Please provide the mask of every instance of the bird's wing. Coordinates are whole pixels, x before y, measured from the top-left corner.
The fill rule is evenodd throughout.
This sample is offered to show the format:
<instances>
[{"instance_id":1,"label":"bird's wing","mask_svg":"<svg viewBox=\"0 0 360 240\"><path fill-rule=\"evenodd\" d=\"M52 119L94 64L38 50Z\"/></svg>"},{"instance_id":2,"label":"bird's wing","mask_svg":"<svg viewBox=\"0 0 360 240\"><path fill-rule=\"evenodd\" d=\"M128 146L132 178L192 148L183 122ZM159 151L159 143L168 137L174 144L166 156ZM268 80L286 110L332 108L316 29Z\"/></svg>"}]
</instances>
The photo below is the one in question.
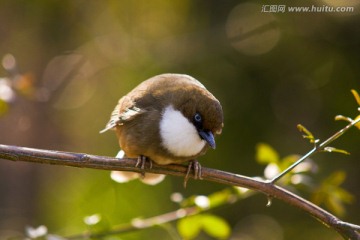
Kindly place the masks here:
<instances>
[{"instance_id":1,"label":"bird's wing","mask_svg":"<svg viewBox=\"0 0 360 240\"><path fill-rule=\"evenodd\" d=\"M122 97L124 98L121 98L112 113L109 121L104 129L99 132L102 133L114 128L118 125L122 125L125 122L132 120L134 117L142 112L141 109L140 109L135 106L135 102L126 96Z\"/></svg>"}]
</instances>

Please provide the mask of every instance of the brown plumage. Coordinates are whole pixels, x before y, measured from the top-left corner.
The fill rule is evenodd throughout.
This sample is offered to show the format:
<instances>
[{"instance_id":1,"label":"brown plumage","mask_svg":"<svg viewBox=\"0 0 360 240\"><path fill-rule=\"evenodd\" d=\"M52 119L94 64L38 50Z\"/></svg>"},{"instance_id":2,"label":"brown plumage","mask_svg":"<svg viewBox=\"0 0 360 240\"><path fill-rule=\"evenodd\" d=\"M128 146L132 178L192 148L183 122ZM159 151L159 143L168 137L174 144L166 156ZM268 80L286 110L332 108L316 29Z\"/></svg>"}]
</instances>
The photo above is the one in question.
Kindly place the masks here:
<instances>
[{"instance_id":1,"label":"brown plumage","mask_svg":"<svg viewBox=\"0 0 360 240\"><path fill-rule=\"evenodd\" d=\"M127 157L137 157L144 156L158 164L165 164L185 162L193 159L204 154L209 146L215 147L214 135L220 134L223 126L223 115L222 108L218 100L197 80L187 75L177 74L162 74L151 78L143 82L126 95L120 99L111 116L110 120L102 132L104 132L110 129L115 129L119 142L121 148Z\"/></svg>"}]
</instances>

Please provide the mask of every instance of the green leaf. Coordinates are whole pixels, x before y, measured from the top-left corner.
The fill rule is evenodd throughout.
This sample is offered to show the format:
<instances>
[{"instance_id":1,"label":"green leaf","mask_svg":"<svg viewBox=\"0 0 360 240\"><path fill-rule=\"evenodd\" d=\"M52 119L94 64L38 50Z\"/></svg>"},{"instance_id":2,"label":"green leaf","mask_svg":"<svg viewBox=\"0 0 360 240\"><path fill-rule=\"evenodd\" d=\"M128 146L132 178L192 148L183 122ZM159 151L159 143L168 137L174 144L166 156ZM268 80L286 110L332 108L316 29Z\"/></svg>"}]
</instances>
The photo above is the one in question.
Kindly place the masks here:
<instances>
[{"instance_id":1,"label":"green leaf","mask_svg":"<svg viewBox=\"0 0 360 240\"><path fill-rule=\"evenodd\" d=\"M202 223L204 231L209 235L216 238L221 239L227 239L230 234L230 228L228 224L224 219L214 215L208 214L204 214L206 215L202 215Z\"/></svg>"},{"instance_id":2,"label":"green leaf","mask_svg":"<svg viewBox=\"0 0 360 240\"><path fill-rule=\"evenodd\" d=\"M200 216L202 215L195 215L197 216L192 216L181 219L177 222L177 228L179 233L182 237L184 239L192 239L196 237L200 232L201 228L201 220Z\"/></svg>"},{"instance_id":3,"label":"green leaf","mask_svg":"<svg viewBox=\"0 0 360 240\"><path fill-rule=\"evenodd\" d=\"M341 115L337 115L336 117L335 115L335 120L338 121L343 120L341 121L345 121L351 123L353 120L351 118Z\"/></svg>"},{"instance_id":4,"label":"green leaf","mask_svg":"<svg viewBox=\"0 0 360 240\"><path fill-rule=\"evenodd\" d=\"M322 192L317 190L318 191L314 191L311 197L311 201L316 204L319 205L324 202L324 200L326 197L325 193Z\"/></svg>"},{"instance_id":5,"label":"green leaf","mask_svg":"<svg viewBox=\"0 0 360 240\"><path fill-rule=\"evenodd\" d=\"M273 163L278 163L279 161L279 156L277 152L269 145L265 143L258 143L256 147L256 158L257 162L264 164Z\"/></svg>"},{"instance_id":6,"label":"green leaf","mask_svg":"<svg viewBox=\"0 0 360 240\"><path fill-rule=\"evenodd\" d=\"M218 239L227 239L230 234L231 230L227 222L223 219L217 216L210 214L199 214L201 215L196 215L184 218L179 220L177 224L178 231L180 235L181 235L183 239L192 239L196 238L199 234L201 230L202 230L210 236L214 237Z\"/></svg>"},{"instance_id":7,"label":"green leaf","mask_svg":"<svg viewBox=\"0 0 360 240\"><path fill-rule=\"evenodd\" d=\"M360 115L357 116L354 120L348 117L343 116L341 115L337 115L335 118L336 121L342 120L353 124L355 122L356 122L358 123L354 124L355 127L359 129L360 129L360 122L358 122L356 121L359 121L360 117ZM359 109L360 111L360 106Z\"/></svg>"},{"instance_id":8,"label":"green leaf","mask_svg":"<svg viewBox=\"0 0 360 240\"><path fill-rule=\"evenodd\" d=\"M332 152L341 153L346 155L350 155L350 153L345 150L339 149L332 147L325 147L324 150L326 152Z\"/></svg>"},{"instance_id":9,"label":"green leaf","mask_svg":"<svg viewBox=\"0 0 360 240\"><path fill-rule=\"evenodd\" d=\"M317 141L311 132L306 128L303 125L299 124L298 123L297 127L299 131L305 134L306 135L303 135L304 138L309 139L310 143L316 143Z\"/></svg>"},{"instance_id":10,"label":"green leaf","mask_svg":"<svg viewBox=\"0 0 360 240\"><path fill-rule=\"evenodd\" d=\"M211 208L219 206L224 204L228 202L229 202L229 200L233 194L230 189L224 189L224 190L213 193L212 194L208 196L208 198L210 202L210 206Z\"/></svg>"},{"instance_id":11,"label":"green leaf","mask_svg":"<svg viewBox=\"0 0 360 240\"><path fill-rule=\"evenodd\" d=\"M353 202L354 198L355 197L342 188L338 187L335 187L331 188L331 187L326 190L328 191L326 197L325 201L325 205L332 211L336 214L340 216L343 216L346 212L344 204L346 203L349 204Z\"/></svg>"},{"instance_id":12,"label":"green leaf","mask_svg":"<svg viewBox=\"0 0 360 240\"><path fill-rule=\"evenodd\" d=\"M360 106L360 96L356 90L352 89L351 91L358 105ZM356 124L355 125L359 130L360 128L360 122ZM360 117L360 115L358 115L355 119L354 121L357 121Z\"/></svg>"},{"instance_id":13,"label":"green leaf","mask_svg":"<svg viewBox=\"0 0 360 240\"><path fill-rule=\"evenodd\" d=\"M355 198L353 195L344 189L342 188L337 188L337 189L334 194L345 203L348 203L349 204L353 202Z\"/></svg>"},{"instance_id":14,"label":"green leaf","mask_svg":"<svg viewBox=\"0 0 360 240\"><path fill-rule=\"evenodd\" d=\"M318 205L323 204L330 210L336 214L340 216L344 215L345 211L344 203L350 204L354 200L354 196L339 186L344 182L346 175L344 171L337 171L332 174L326 179L322 183L320 187L315 191L312 197L313 202Z\"/></svg>"},{"instance_id":15,"label":"green leaf","mask_svg":"<svg viewBox=\"0 0 360 240\"><path fill-rule=\"evenodd\" d=\"M285 169L298 160L301 156L296 154L292 154L287 156L282 159L280 165L279 163L280 170L284 170Z\"/></svg>"},{"instance_id":16,"label":"green leaf","mask_svg":"<svg viewBox=\"0 0 360 240\"><path fill-rule=\"evenodd\" d=\"M328 178L324 180L324 183L327 185L337 186L341 185L344 181L346 177L346 173L343 171L337 171L333 173L328 177Z\"/></svg>"},{"instance_id":17,"label":"green leaf","mask_svg":"<svg viewBox=\"0 0 360 240\"><path fill-rule=\"evenodd\" d=\"M326 202L325 203L326 207L335 213L336 215L343 216L345 212L345 210L344 206L340 200L336 198L330 197L328 197Z\"/></svg>"}]
</instances>

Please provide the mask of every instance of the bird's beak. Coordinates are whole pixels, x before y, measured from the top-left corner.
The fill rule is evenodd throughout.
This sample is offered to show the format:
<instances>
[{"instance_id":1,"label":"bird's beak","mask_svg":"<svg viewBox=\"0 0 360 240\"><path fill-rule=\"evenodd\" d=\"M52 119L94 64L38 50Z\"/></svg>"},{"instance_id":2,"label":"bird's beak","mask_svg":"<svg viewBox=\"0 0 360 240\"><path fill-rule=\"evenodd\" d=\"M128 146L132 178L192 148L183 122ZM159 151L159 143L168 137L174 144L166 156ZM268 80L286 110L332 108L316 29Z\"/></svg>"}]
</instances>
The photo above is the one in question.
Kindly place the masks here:
<instances>
[{"instance_id":1,"label":"bird's beak","mask_svg":"<svg viewBox=\"0 0 360 240\"><path fill-rule=\"evenodd\" d=\"M216 148L215 139L213 133L210 131L202 130L197 131L199 132L200 137L208 143L210 147L214 149Z\"/></svg>"}]
</instances>

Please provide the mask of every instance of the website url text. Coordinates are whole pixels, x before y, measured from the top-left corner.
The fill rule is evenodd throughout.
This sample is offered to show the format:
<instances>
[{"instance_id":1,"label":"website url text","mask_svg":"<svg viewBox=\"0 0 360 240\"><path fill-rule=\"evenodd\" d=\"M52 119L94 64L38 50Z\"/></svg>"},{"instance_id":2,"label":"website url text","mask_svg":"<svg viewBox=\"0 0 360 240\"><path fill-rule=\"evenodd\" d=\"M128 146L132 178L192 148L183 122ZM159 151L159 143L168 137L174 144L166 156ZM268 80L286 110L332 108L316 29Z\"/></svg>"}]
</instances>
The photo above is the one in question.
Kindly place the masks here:
<instances>
[{"instance_id":1,"label":"website url text","mask_svg":"<svg viewBox=\"0 0 360 240\"><path fill-rule=\"evenodd\" d=\"M316 5L308 6L296 6L276 5L262 5L262 7L261 12L268 13L283 13L287 12L298 13L334 13L338 12L339 13L343 13L354 12L354 7L350 6L336 7L324 5L322 6L314 6Z\"/></svg>"}]
</instances>

